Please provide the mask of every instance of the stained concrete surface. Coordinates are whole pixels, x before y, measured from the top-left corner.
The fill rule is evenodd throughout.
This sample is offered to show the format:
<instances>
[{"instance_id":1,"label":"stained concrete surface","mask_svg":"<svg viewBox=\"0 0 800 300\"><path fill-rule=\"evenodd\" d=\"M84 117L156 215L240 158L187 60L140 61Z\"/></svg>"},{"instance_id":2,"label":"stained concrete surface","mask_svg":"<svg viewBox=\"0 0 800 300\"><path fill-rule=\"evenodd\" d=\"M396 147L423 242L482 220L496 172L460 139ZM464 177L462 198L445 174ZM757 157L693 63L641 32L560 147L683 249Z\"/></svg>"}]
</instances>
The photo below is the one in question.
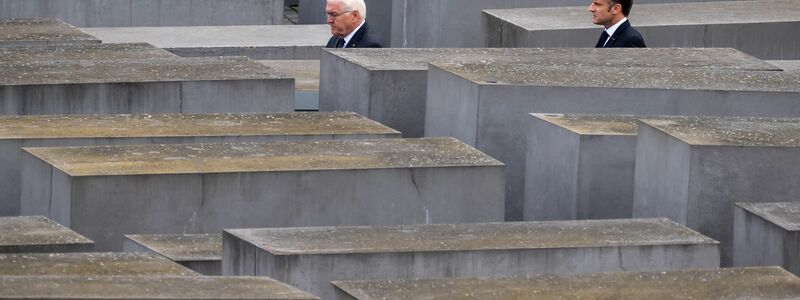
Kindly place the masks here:
<instances>
[{"instance_id":1,"label":"stained concrete surface","mask_svg":"<svg viewBox=\"0 0 800 300\"><path fill-rule=\"evenodd\" d=\"M106 60L107 61L137 59L165 58L169 59L177 56L154 46L144 43L106 44L82 43L84 44L56 44L30 45L22 47L0 47L0 63L5 65L10 64L31 64L64 61L73 61L77 60L98 61Z\"/></svg>"},{"instance_id":2,"label":"stained concrete surface","mask_svg":"<svg viewBox=\"0 0 800 300\"><path fill-rule=\"evenodd\" d=\"M0 253L26 253L49 252L80 252L91 251L93 247L93 242L85 237L51 220L41 216L23 216L21 217L0 217L0 230L3 234L0 237Z\"/></svg>"},{"instance_id":3,"label":"stained concrete surface","mask_svg":"<svg viewBox=\"0 0 800 300\"><path fill-rule=\"evenodd\" d=\"M259 60L260 63L281 73L286 74L295 79L295 110L318 110L319 106L320 65L320 60Z\"/></svg>"},{"instance_id":4,"label":"stained concrete surface","mask_svg":"<svg viewBox=\"0 0 800 300\"><path fill-rule=\"evenodd\" d=\"M17 18L19 19L8 19L0 20L0 46L19 46L45 44L76 43L100 43L100 40L79 30L73 26L56 19L39 18L35 19Z\"/></svg>"},{"instance_id":5,"label":"stained concrete surface","mask_svg":"<svg viewBox=\"0 0 800 300\"><path fill-rule=\"evenodd\" d=\"M800 60L767 60L766 62L782 69L785 71L790 72L800 72Z\"/></svg>"},{"instance_id":6,"label":"stained concrete surface","mask_svg":"<svg viewBox=\"0 0 800 300\"><path fill-rule=\"evenodd\" d=\"M127 252L149 252L158 254L170 260L181 264L191 269L204 275L221 275L222 245L222 234L167 234L165 235L125 235L126 240L124 241L123 250Z\"/></svg>"},{"instance_id":7,"label":"stained concrete surface","mask_svg":"<svg viewBox=\"0 0 800 300\"><path fill-rule=\"evenodd\" d=\"M95 276L135 275L140 276L161 275L194 276L198 274L178 264L163 257L153 254L129 253L51 253L45 254L25 253L23 254L0 254L0 276L19 276L56 275L71 276L76 275Z\"/></svg>"},{"instance_id":8,"label":"stained concrete surface","mask_svg":"<svg viewBox=\"0 0 800 300\"><path fill-rule=\"evenodd\" d=\"M778 203L737 203L734 209L733 266L762 266L769 265L780 266L795 274L800 274L800 255L796 252L800 244L800 237L798 233L800 229L800 203L788 202L780 202Z\"/></svg>"}]
</instances>

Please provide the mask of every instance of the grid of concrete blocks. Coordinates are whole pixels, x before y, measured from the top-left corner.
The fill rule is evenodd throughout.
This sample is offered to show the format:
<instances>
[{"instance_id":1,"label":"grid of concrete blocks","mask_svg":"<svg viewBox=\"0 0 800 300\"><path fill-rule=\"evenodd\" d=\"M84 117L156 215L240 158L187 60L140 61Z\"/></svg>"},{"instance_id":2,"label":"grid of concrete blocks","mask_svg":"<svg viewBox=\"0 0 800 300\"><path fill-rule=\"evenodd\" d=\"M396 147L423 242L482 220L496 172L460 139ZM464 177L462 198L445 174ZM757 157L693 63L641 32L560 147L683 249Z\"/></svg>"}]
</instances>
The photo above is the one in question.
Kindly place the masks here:
<instances>
[{"instance_id":1,"label":"grid of concrete blocks","mask_svg":"<svg viewBox=\"0 0 800 300\"><path fill-rule=\"evenodd\" d=\"M116 0L0 0L0 249L0 299L608 299L792 299L800 297L800 172L800 0L733 1L671 0L637 1L629 17L651 48L590 48L602 29L592 23L584 1L512 0L366 0L370 29L385 49L324 49L330 35L325 0L126 1Z\"/></svg>"}]
</instances>

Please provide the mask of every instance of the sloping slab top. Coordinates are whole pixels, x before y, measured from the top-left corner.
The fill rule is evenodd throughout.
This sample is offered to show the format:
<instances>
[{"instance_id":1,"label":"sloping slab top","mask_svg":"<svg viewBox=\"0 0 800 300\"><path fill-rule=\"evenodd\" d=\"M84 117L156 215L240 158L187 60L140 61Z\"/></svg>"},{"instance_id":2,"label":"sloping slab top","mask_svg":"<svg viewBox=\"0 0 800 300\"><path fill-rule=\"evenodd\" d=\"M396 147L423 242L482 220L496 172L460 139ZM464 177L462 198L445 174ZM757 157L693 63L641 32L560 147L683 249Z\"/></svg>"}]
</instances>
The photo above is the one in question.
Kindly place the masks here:
<instances>
[{"instance_id":1,"label":"sloping slab top","mask_svg":"<svg viewBox=\"0 0 800 300\"><path fill-rule=\"evenodd\" d=\"M193 276L198 274L176 263L158 255L141 253L63 253L35 254L28 253L24 254L0 254L0 276L8 276L59 275L75 275L98 276L121 275L162 275Z\"/></svg>"},{"instance_id":2,"label":"sloping slab top","mask_svg":"<svg viewBox=\"0 0 800 300\"><path fill-rule=\"evenodd\" d=\"M784 118L760 118L738 117L681 117L670 119L641 119L642 122L691 145L722 146L780 147L800 147L800 119Z\"/></svg>"},{"instance_id":3,"label":"sloping slab top","mask_svg":"<svg viewBox=\"0 0 800 300\"><path fill-rule=\"evenodd\" d=\"M125 237L175 262L194 261L221 261L222 257L222 234L167 234L157 235L153 235L126 235Z\"/></svg>"},{"instance_id":4,"label":"sloping slab top","mask_svg":"<svg viewBox=\"0 0 800 300\"><path fill-rule=\"evenodd\" d=\"M42 252L36 250L42 248L65 246L74 246L82 248L91 248L94 243L87 238L47 218L40 216L23 216L21 217L0 217L0 249L0 253Z\"/></svg>"},{"instance_id":5,"label":"sloping slab top","mask_svg":"<svg viewBox=\"0 0 800 300\"><path fill-rule=\"evenodd\" d=\"M177 56L164 50L145 43L111 44L95 44L84 43L80 44L55 44L33 45L22 47L0 47L0 61L3 65L10 64L31 64L41 62L51 62L81 60L97 61L108 60L145 59L160 58L176 58Z\"/></svg>"},{"instance_id":6,"label":"sloping slab top","mask_svg":"<svg viewBox=\"0 0 800 300\"><path fill-rule=\"evenodd\" d=\"M259 60L260 63L278 72L289 76L295 78L295 88L297 91L310 92L318 92L320 83L320 60Z\"/></svg>"},{"instance_id":7,"label":"sloping slab top","mask_svg":"<svg viewBox=\"0 0 800 300\"><path fill-rule=\"evenodd\" d=\"M8 19L0 20L0 45L25 45L45 43L100 43L100 40L60 20L43 18L41 19L21 18L19 19Z\"/></svg>"},{"instance_id":8,"label":"sloping slab top","mask_svg":"<svg viewBox=\"0 0 800 300\"><path fill-rule=\"evenodd\" d=\"M99 38L105 43L142 42L146 42L160 48L193 48L197 47L214 48L259 47L286 47L315 46L324 47L331 35L329 25L253 25L249 26L206 26L150 27L104 27L82 28L82 30Z\"/></svg>"},{"instance_id":9,"label":"sloping slab top","mask_svg":"<svg viewBox=\"0 0 800 300\"><path fill-rule=\"evenodd\" d=\"M737 203L736 205L756 215L761 217L770 222L788 231L800 231L800 203L794 202L784 202L780 203Z\"/></svg>"}]
</instances>

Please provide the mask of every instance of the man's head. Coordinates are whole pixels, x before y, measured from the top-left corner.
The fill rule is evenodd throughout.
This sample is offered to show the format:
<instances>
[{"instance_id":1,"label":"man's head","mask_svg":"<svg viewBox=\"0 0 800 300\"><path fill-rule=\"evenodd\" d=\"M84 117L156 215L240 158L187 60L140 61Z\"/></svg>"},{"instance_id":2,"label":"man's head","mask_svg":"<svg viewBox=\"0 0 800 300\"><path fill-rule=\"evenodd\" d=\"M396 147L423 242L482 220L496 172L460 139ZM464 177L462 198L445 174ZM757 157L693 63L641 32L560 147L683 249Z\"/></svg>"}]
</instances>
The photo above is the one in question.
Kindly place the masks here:
<instances>
[{"instance_id":1,"label":"man's head","mask_svg":"<svg viewBox=\"0 0 800 300\"><path fill-rule=\"evenodd\" d=\"M610 27L629 15L632 5L632 0L591 0L589 11L592 15L592 22L597 25L602 25L606 28Z\"/></svg>"},{"instance_id":2,"label":"man's head","mask_svg":"<svg viewBox=\"0 0 800 300\"><path fill-rule=\"evenodd\" d=\"M366 6L363 0L327 0L326 8L327 18L327 24L330 26L332 35L339 37L344 37L348 35L359 26L366 17Z\"/></svg>"}]
</instances>

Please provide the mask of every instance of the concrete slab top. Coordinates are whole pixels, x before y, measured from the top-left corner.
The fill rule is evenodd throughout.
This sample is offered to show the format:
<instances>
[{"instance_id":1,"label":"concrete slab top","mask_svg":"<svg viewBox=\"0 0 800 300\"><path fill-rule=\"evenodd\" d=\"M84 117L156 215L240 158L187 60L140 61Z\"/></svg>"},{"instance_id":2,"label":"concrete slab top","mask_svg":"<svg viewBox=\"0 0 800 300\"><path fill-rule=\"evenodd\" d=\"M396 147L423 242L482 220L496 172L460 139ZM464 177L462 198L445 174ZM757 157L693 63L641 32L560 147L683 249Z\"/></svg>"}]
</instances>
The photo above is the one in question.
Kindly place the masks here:
<instances>
[{"instance_id":1,"label":"concrete slab top","mask_svg":"<svg viewBox=\"0 0 800 300\"><path fill-rule=\"evenodd\" d=\"M0 45L8 44L21 45L32 43L44 43L48 42L57 43L68 43L72 42L89 43L100 43L100 40L60 20L43 18L37 19L19 18L21 19L8 19L0 20Z\"/></svg>"},{"instance_id":2,"label":"concrete slab top","mask_svg":"<svg viewBox=\"0 0 800 300\"><path fill-rule=\"evenodd\" d=\"M31 245L56 245L67 244L72 245L79 244L92 245L93 241L47 218L40 216L24 216L20 217L0 217L0 251L5 247L11 247Z\"/></svg>"},{"instance_id":3,"label":"concrete slab top","mask_svg":"<svg viewBox=\"0 0 800 300\"><path fill-rule=\"evenodd\" d=\"M705 146L739 146L762 147L800 147L800 119L792 118L767 118L745 117L677 117L672 119L641 119L642 122L655 128L690 145Z\"/></svg>"},{"instance_id":4,"label":"concrete slab top","mask_svg":"<svg viewBox=\"0 0 800 300\"><path fill-rule=\"evenodd\" d=\"M453 138L423 138L419 139L379 139L253 143L155 145L33 148L22 148L27 152L47 162L70 176L98 176L213 173L334 170L417 168L473 166L504 166L501 162Z\"/></svg>"},{"instance_id":5,"label":"concrete slab top","mask_svg":"<svg viewBox=\"0 0 800 300\"><path fill-rule=\"evenodd\" d=\"M87 60L91 61L108 60L144 59L153 58L176 58L177 56L164 50L145 43L109 44L95 44L83 43L81 44L50 44L34 45L15 47L0 47L0 63L5 64L32 64L37 62L79 60Z\"/></svg>"},{"instance_id":6,"label":"concrete slab top","mask_svg":"<svg viewBox=\"0 0 800 300\"><path fill-rule=\"evenodd\" d=\"M177 114L87 115L46 115L24 116L0 116L0 140L9 139L83 138L161 137L236 136L341 135L352 134L383 134L400 136L399 132L367 118L351 112L300 112L294 113Z\"/></svg>"},{"instance_id":7,"label":"concrete slab top","mask_svg":"<svg viewBox=\"0 0 800 300\"><path fill-rule=\"evenodd\" d=\"M468 48L464 49L446 48L397 48L355 49L324 49L369 70L427 70L430 62L471 63L497 62L512 63L527 63L539 65L588 66L657 67L680 67L777 71L781 69L732 48L601 48Z\"/></svg>"},{"instance_id":8,"label":"concrete slab top","mask_svg":"<svg viewBox=\"0 0 800 300\"><path fill-rule=\"evenodd\" d=\"M162 299L245 299L249 300L268 299L319 299L313 295L266 277L225 277L203 276L0 276L0 299L123 299L149 300Z\"/></svg>"},{"instance_id":9,"label":"concrete slab top","mask_svg":"<svg viewBox=\"0 0 800 300\"><path fill-rule=\"evenodd\" d=\"M764 1L721 1L651 4L635 4L630 19L633 27L706 25L713 24L777 23L782 22L800 22L800 5L797 0L768 0ZM574 7L528 8L484 10L485 13L506 21L526 30L556 30L594 28L601 32L601 27L593 24L591 20L591 15L587 10L586 6L576 6Z\"/></svg>"},{"instance_id":10,"label":"concrete slab top","mask_svg":"<svg viewBox=\"0 0 800 300\"><path fill-rule=\"evenodd\" d=\"M784 70L784 71L791 72L800 72L800 60L769 60L764 62L771 64Z\"/></svg>"},{"instance_id":11,"label":"concrete slab top","mask_svg":"<svg viewBox=\"0 0 800 300\"><path fill-rule=\"evenodd\" d=\"M538 113L530 113L535 117L581 135L636 135L638 131L637 120L643 116L629 115L611 115L589 114L560 114Z\"/></svg>"},{"instance_id":12,"label":"concrete slab top","mask_svg":"<svg viewBox=\"0 0 800 300\"><path fill-rule=\"evenodd\" d=\"M251 59L244 57L216 57L214 58L189 58L155 59L112 61L72 61L32 64L18 64L6 66L4 72L0 73L0 85L33 85L56 84L99 83L141 82L212 80L287 79L290 78L271 70Z\"/></svg>"},{"instance_id":13,"label":"concrete slab top","mask_svg":"<svg viewBox=\"0 0 800 300\"><path fill-rule=\"evenodd\" d=\"M539 274L522 277L496 278L454 278L376 281L333 281L334 285L360 300L395 299L514 299L637 299L645 300L652 299L795 299L800 296L800 279L779 267L760 267L758 268L746 268L650 272L623 272L568 274Z\"/></svg>"},{"instance_id":14,"label":"concrete slab top","mask_svg":"<svg viewBox=\"0 0 800 300\"><path fill-rule=\"evenodd\" d=\"M166 48L207 47L211 48L228 47L274 47L315 46L324 47L331 36L330 27L326 25L252 25L250 26L189 26L167 27L105 27L83 28L80 29L100 39L105 43L136 42L146 42L160 48Z\"/></svg>"},{"instance_id":15,"label":"concrete slab top","mask_svg":"<svg viewBox=\"0 0 800 300\"><path fill-rule=\"evenodd\" d=\"M772 223L788 231L800 231L800 203L792 202L783 202L779 203L737 203L736 205L754 214L759 216Z\"/></svg>"},{"instance_id":16,"label":"concrete slab top","mask_svg":"<svg viewBox=\"0 0 800 300\"><path fill-rule=\"evenodd\" d=\"M140 244L149 249L175 262L194 261L218 261L222 259L222 234L162 234L160 235L126 235L125 237Z\"/></svg>"},{"instance_id":17,"label":"concrete slab top","mask_svg":"<svg viewBox=\"0 0 800 300\"><path fill-rule=\"evenodd\" d=\"M295 87L296 91L311 92L318 92L320 83L320 60L259 60L259 62L268 67L295 79Z\"/></svg>"},{"instance_id":18,"label":"concrete slab top","mask_svg":"<svg viewBox=\"0 0 800 300\"><path fill-rule=\"evenodd\" d=\"M479 84L492 85L519 85L565 87L652 89L746 91L800 92L800 73L761 71L689 68L669 68L589 67L565 66L540 66L522 63L495 63L465 64L443 63L434 62L432 65Z\"/></svg>"},{"instance_id":19,"label":"concrete slab top","mask_svg":"<svg viewBox=\"0 0 800 300\"><path fill-rule=\"evenodd\" d=\"M716 244L717 242L667 219L634 219L630 220L603 220L496 223L449 224L378 227L361 226L353 227L266 228L262 229L231 229L225 231L275 255L338 254L367 253L502 250L513 250L559 248L605 247L684 244Z\"/></svg>"},{"instance_id":20,"label":"concrete slab top","mask_svg":"<svg viewBox=\"0 0 800 300\"><path fill-rule=\"evenodd\" d=\"M59 253L37 254L25 253L27 254L0 254L0 276L63 275L109 276L116 275L162 275L193 276L200 275L191 270L165 258L154 254L138 253Z\"/></svg>"}]
</instances>

